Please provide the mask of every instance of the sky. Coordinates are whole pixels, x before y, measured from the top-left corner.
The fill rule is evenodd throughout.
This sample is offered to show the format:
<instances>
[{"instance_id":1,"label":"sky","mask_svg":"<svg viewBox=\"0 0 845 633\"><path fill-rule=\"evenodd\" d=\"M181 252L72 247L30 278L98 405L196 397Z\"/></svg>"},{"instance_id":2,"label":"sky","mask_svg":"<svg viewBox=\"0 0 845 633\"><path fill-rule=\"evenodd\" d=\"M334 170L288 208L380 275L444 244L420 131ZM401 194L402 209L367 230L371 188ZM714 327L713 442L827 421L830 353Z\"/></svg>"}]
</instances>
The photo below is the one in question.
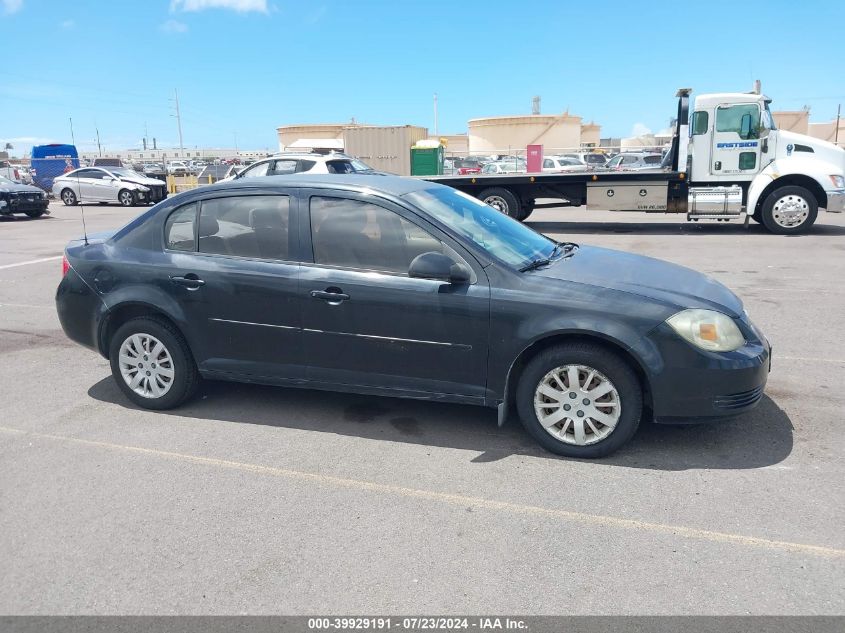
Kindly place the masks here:
<instances>
[{"instance_id":1,"label":"sky","mask_svg":"<svg viewBox=\"0 0 845 633\"><path fill-rule=\"evenodd\" d=\"M145 133L161 147L179 146L174 94L178 89L184 146L276 150L278 125L356 121L384 125L419 124L434 132L433 94L438 93L439 134L463 133L470 118L530 113L533 95L541 96L543 114L569 112L602 125L602 136L621 137L665 128L676 107L674 95L679 87L691 87L695 93L750 90L758 78L776 110L811 107L811 121L833 120L839 103L845 103L845 2L838 0L713 1L702 3L654 0L533 1L493 0L321 0L0 0L0 26L5 60L0 65L0 143L11 143L19 156L34 144L71 141L70 119L79 149L95 149L97 131L105 151L139 147Z\"/></svg>"}]
</instances>

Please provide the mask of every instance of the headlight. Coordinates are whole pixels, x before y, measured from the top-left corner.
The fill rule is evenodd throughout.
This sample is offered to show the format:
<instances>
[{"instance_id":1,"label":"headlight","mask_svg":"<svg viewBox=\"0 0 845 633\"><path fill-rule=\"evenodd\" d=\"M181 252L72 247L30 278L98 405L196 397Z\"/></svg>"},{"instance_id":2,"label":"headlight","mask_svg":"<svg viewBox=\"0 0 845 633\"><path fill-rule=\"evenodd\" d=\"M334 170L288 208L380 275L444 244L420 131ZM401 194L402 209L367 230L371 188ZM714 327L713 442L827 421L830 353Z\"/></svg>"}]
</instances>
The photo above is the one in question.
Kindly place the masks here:
<instances>
[{"instance_id":1,"label":"headlight","mask_svg":"<svg viewBox=\"0 0 845 633\"><path fill-rule=\"evenodd\" d=\"M837 175L829 175L830 178L835 188L840 189L845 188L845 176Z\"/></svg>"},{"instance_id":2,"label":"headlight","mask_svg":"<svg viewBox=\"0 0 845 633\"><path fill-rule=\"evenodd\" d=\"M680 336L702 350L723 352L735 350L745 344L745 340L739 329L731 318L724 314L715 311L699 309L689 309L674 315L666 321Z\"/></svg>"}]
</instances>

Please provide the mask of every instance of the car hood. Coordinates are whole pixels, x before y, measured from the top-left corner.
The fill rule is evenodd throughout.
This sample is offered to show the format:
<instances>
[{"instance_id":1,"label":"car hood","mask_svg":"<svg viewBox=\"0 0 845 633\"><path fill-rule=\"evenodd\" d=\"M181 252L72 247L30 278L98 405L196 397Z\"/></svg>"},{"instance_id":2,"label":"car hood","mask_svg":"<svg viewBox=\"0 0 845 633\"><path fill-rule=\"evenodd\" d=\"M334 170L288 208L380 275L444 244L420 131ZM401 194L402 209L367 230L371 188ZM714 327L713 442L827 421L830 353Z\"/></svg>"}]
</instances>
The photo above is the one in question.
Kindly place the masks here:
<instances>
[{"instance_id":1,"label":"car hood","mask_svg":"<svg viewBox=\"0 0 845 633\"><path fill-rule=\"evenodd\" d=\"M733 317L739 317L743 311L742 301L723 284L703 274L685 267L641 255L597 247L582 246L569 257L557 260L549 266L541 268L533 273L544 277L585 284L639 295L681 308L699 308L716 310Z\"/></svg>"},{"instance_id":2,"label":"car hood","mask_svg":"<svg viewBox=\"0 0 845 633\"><path fill-rule=\"evenodd\" d=\"M0 192L4 193L15 192L33 193L34 194L38 193L39 194L43 192L43 190L37 187L30 185L13 183L11 184L6 184L0 185Z\"/></svg>"},{"instance_id":3,"label":"car hood","mask_svg":"<svg viewBox=\"0 0 845 633\"><path fill-rule=\"evenodd\" d=\"M163 186L165 183L161 180L144 176L139 174L136 178L135 176L121 178L121 181L146 186Z\"/></svg>"}]
</instances>

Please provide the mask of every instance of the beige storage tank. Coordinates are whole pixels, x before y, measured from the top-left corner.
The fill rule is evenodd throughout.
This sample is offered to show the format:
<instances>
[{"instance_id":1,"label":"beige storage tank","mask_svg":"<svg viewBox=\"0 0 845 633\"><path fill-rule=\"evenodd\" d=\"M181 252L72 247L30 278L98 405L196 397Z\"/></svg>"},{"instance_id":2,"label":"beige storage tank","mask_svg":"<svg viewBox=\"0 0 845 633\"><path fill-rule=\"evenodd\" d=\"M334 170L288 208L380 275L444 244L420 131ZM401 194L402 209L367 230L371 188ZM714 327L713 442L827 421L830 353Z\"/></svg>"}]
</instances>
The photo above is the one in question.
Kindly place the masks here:
<instances>
[{"instance_id":1,"label":"beige storage tank","mask_svg":"<svg viewBox=\"0 0 845 633\"><path fill-rule=\"evenodd\" d=\"M347 127L343 132L345 152L362 160L376 170L389 172L398 175L407 176L411 174L410 151L411 147L418 142L428 137L428 128L407 125L405 126L365 126Z\"/></svg>"},{"instance_id":2,"label":"beige storage tank","mask_svg":"<svg viewBox=\"0 0 845 633\"><path fill-rule=\"evenodd\" d=\"M546 154L551 150L576 150L581 147L581 117L565 113L560 115L525 115L479 118L469 120L468 125L469 149L472 154L510 153L512 151L524 150L528 144L542 144Z\"/></svg>"}]
</instances>

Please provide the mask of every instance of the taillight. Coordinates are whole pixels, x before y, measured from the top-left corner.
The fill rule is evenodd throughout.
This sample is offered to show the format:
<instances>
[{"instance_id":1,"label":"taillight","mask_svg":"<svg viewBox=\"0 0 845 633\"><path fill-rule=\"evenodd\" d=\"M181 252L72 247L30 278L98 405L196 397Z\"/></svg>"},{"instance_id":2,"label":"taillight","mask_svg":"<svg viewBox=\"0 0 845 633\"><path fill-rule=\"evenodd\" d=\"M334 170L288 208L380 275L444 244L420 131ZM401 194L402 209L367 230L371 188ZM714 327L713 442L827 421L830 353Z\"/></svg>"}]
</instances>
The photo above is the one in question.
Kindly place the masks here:
<instances>
[{"instance_id":1,"label":"taillight","mask_svg":"<svg viewBox=\"0 0 845 633\"><path fill-rule=\"evenodd\" d=\"M70 268L70 265L66 255L63 255L62 260L62 276L64 277L67 273Z\"/></svg>"}]
</instances>

